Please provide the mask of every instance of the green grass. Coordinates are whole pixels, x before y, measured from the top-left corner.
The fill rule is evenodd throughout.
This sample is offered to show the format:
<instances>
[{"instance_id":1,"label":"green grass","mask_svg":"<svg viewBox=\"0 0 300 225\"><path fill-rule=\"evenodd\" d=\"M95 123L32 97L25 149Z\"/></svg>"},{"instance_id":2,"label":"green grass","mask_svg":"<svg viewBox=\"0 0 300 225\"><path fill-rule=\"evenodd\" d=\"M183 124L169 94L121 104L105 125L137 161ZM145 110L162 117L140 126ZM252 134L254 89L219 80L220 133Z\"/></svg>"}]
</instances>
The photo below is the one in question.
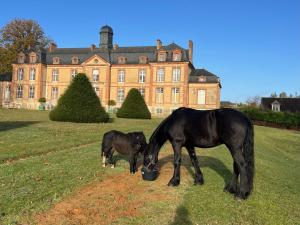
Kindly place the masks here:
<instances>
[{"instance_id":1,"label":"green grass","mask_svg":"<svg viewBox=\"0 0 300 225\"><path fill-rule=\"evenodd\" d=\"M43 112L19 110L0 110L0 224L17 224L25 218L29 218L33 213L45 210L77 189L95 180L101 180L110 175L124 171L128 166L126 160L121 160L118 167L114 170L103 170L99 162L99 146L104 132L113 129L121 130L125 132L142 129L148 138L161 119L146 120L114 119L114 123L102 124L81 124L52 122L48 120L48 112ZM145 214L135 218L121 218L117 224L170 224L174 225L187 224L300 224L300 132L255 126L255 144L256 172L253 195L246 201L236 201L233 196L222 191L225 183L230 177L232 172L232 159L227 149L223 146L210 149L197 151L205 181L204 186L193 186L191 176L193 171L186 153L183 154L183 166L187 167L191 174L188 183L184 183L177 188L170 189L170 193L177 195L180 200L173 202L149 202L144 209ZM166 160L173 160L169 156Z\"/></svg>"}]
</instances>

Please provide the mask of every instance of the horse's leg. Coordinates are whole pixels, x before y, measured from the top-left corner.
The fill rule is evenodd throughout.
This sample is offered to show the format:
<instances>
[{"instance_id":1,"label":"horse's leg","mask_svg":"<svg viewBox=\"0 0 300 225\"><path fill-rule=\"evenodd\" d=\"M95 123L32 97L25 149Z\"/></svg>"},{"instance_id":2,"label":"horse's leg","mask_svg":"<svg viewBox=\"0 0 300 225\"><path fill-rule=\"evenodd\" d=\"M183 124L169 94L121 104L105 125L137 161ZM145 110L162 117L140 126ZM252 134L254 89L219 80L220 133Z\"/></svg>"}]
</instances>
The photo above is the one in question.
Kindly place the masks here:
<instances>
[{"instance_id":1,"label":"horse's leg","mask_svg":"<svg viewBox=\"0 0 300 225\"><path fill-rule=\"evenodd\" d=\"M137 167L137 163L138 153L135 153L134 156L134 162L133 166L134 172L137 172L138 171Z\"/></svg>"},{"instance_id":2,"label":"horse's leg","mask_svg":"<svg viewBox=\"0 0 300 225\"><path fill-rule=\"evenodd\" d=\"M187 147L187 150L189 154L192 164L195 170L195 177L194 184L197 185L202 185L204 183L203 176L203 175L200 169L198 160L195 152L195 148L193 147Z\"/></svg>"},{"instance_id":3,"label":"horse's leg","mask_svg":"<svg viewBox=\"0 0 300 225\"><path fill-rule=\"evenodd\" d=\"M172 145L174 153L174 171L173 176L170 181L169 180L168 186L178 186L180 183L180 175L181 157L181 144L177 143L178 142L173 142Z\"/></svg>"},{"instance_id":4,"label":"horse's leg","mask_svg":"<svg viewBox=\"0 0 300 225\"><path fill-rule=\"evenodd\" d=\"M237 193L236 194L237 197L242 199L246 199L250 193L250 191L248 185L248 179L246 169L247 164L246 163L244 157L242 153L242 149L241 148L237 148L235 149L231 149L231 153L234 160L237 165L240 176L240 191Z\"/></svg>"},{"instance_id":5,"label":"horse's leg","mask_svg":"<svg viewBox=\"0 0 300 225\"><path fill-rule=\"evenodd\" d=\"M237 163L234 160L233 165L233 175L230 182L225 186L224 191L226 191L232 193L237 193L237 185L239 173L239 171Z\"/></svg>"},{"instance_id":6,"label":"horse's leg","mask_svg":"<svg viewBox=\"0 0 300 225\"><path fill-rule=\"evenodd\" d=\"M134 154L130 154L129 158L130 168L130 173L133 174L135 173L134 166Z\"/></svg>"}]
</instances>

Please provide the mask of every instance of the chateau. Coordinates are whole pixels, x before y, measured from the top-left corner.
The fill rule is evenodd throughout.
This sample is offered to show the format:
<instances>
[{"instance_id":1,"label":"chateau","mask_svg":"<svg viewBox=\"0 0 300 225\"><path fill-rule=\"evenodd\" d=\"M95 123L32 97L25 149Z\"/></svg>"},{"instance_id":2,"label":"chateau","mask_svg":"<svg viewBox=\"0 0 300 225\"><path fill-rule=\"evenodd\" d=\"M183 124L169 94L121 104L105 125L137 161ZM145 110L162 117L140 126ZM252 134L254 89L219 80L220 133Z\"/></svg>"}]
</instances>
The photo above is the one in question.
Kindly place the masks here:
<instances>
[{"instance_id":1,"label":"chateau","mask_svg":"<svg viewBox=\"0 0 300 225\"><path fill-rule=\"evenodd\" d=\"M196 69L193 64L193 42L189 40L187 49L181 47L174 43L165 45L158 39L155 46L123 47L113 44L113 29L108 26L103 26L100 31L100 41L99 46L92 45L88 48L59 48L52 42L48 50L44 50L20 52L16 61L13 65L13 72L11 78L2 78L0 88L2 107L17 108L38 109L40 104L38 100L42 97L46 97L46 108L50 109L55 106L59 97L66 89L77 73L84 73L88 76L95 91L99 97L103 106L107 109L109 100L114 100L117 108L120 107L128 92L132 88L138 88L152 114L157 116L171 113L175 109L182 106L198 109L214 109L220 107L220 90L221 86L219 77L203 69Z\"/></svg>"}]
</instances>

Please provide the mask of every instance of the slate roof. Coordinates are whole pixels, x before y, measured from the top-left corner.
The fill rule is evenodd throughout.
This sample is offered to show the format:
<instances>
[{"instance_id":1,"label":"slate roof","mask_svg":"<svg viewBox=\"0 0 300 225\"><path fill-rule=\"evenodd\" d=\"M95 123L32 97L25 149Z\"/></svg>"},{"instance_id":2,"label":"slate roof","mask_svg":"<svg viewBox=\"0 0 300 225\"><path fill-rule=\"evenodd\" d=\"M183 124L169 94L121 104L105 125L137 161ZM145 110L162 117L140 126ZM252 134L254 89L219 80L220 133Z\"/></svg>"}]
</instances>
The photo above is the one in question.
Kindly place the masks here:
<instances>
[{"instance_id":1,"label":"slate roof","mask_svg":"<svg viewBox=\"0 0 300 225\"><path fill-rule=\"evenodd\" d=\"M118 57L122 56L126 57L126 64L139 64L139 56L147 56L149 62L157 62L157 51L156 46L134 46L132 47L119 47L116 49L110 49L110 50L102 48L95 48L93 51L89 48L56 48L53 52L47 51L46 56L46 61L42 63L51 65L53 62L53 57L59 57L61 61L60 65L61 64L71 64L71 58L76 55L79 59L79 62L83 62L87 59L94 55L98 55L107 61L112 64L117 64ZM185 62L189 62L188 53L188 49L184 49L176 44L174 43L162 47L160 50L167 50L167 61L172 61L172 51L176 49L182 50L182 59L181 61Z\"/></svg>"},{"instance_id":2,"label":"slate roof","mask_svg":"<svg viewBox=\"0 0 300 225\"><path fill-rule=\"evenodd\" d=\"M218 76L204 69L195 69L191 71L189 78L189 83L218 83L220 82L220 80ZM203 82L200 81L199 79L202 75L205 79L205 81Z\"/></svg>"},{"instance_id":3,"label":"slate roof","mask_svg":"<svg viewBox=\"0 0 300 225\"><path fill-rule=\"evenodd\" d=\"M277 101L280 105L280 111L287 112L300 112L300 98L272 98L265 97L261 98L261 104L263 108L271 110L272 108L272 103Z\"/></svg>"},{"instance_id":4,"label":"slate roof","mask_svg":"<svg viewBox=\"0 0 300 225\"><path fill-rule=\"evenodd\" d=\"M3 73L5 74L0 74L0 82L11 81L12 81L12 73Z\"/></svg>"}]
</instances>

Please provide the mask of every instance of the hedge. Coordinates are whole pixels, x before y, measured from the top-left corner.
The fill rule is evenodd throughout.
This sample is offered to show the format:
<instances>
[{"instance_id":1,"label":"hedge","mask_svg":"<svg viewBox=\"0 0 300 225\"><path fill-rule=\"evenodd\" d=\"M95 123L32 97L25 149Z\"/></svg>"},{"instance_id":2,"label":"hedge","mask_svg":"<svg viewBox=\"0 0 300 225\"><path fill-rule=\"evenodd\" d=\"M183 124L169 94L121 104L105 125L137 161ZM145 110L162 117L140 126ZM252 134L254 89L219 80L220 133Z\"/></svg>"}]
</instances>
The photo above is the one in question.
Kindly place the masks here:
<instances>
[{"instance_id":1,"label":"hedge","mask_svg":"<svg viewBox=\"0 0 300 225\"><path fill-rule=\"evenodd\" d=\"M268 111L263 109L250 107L245 107L247 108L241 108L240 111L241 111L247 115L251 120L258 121L268 122L271 123L289 128L291 127L300 128L300 113L279 112Z\"/></svg>"}]
</instances>

